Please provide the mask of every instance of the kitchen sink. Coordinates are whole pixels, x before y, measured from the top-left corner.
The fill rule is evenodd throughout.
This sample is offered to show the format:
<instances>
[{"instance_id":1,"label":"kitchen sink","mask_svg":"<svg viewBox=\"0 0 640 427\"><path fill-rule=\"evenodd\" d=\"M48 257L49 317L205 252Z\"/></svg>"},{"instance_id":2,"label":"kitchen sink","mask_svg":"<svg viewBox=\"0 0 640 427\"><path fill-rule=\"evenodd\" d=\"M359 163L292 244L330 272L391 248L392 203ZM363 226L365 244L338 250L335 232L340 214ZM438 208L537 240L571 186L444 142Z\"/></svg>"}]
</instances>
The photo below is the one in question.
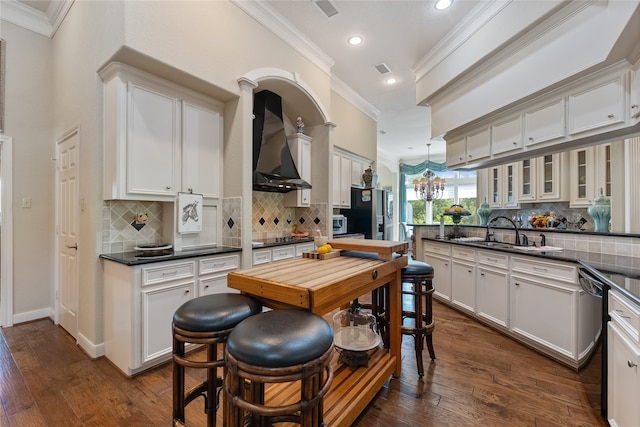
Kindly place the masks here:
<instances>
[{"instance_id":1,"label":"kitchen sink","mask_svg":"<svg viewBox=\"0 0 640 427\"><path fill-rule=\"evenodd\" d=\"M525 251L538 251L542 252L547 251L561 251L564 249L560 247L546 246L525 246L527 247L519 246L514 246L515 249L517 249Z\"/></svg>"},{"instance_id":2,"label":"kitchen sink","mask_svg":"<svg viewBox=\"0 0 640 427\"><path fill-rule=\"evenodd\" d=\"M469 242L470 245L485 247L498 248L498 249L502 248L506 248L508 249L516 247L514 244L504 242L488 241L475 241L473 242Z\"/></svg>"}]
</instances>

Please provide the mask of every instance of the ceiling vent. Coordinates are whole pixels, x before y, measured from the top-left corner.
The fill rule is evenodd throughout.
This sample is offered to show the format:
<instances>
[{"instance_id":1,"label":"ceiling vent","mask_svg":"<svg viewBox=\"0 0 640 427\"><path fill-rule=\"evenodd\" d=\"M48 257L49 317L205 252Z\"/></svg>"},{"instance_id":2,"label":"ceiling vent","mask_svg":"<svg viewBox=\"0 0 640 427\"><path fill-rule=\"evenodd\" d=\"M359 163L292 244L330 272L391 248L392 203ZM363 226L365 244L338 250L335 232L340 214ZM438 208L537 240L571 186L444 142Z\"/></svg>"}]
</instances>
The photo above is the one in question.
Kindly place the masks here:
<instances>
[{"instance_id":1,"label":"ceiling vent","mask_svg":"<svg viewBox=\"0 0 640 427\"><path fill-rule=\"evenodd\" d=\"M384 74L389 72L391 71L389 67L384 63L380 63L380 64L375 65L376 70L377 69L380 74Z\"/></svg>"},{"instance_id":2,"label":"ceiling vent","mask_svg":"<svg viewBox=\"0 0 640 427\"><path fill-rule=\"evenodd\" d=\"M338 11L329 0L316 0L315 3L325 14L329 18L339 13L338 12Z\"/></svg>"}]
</instances>

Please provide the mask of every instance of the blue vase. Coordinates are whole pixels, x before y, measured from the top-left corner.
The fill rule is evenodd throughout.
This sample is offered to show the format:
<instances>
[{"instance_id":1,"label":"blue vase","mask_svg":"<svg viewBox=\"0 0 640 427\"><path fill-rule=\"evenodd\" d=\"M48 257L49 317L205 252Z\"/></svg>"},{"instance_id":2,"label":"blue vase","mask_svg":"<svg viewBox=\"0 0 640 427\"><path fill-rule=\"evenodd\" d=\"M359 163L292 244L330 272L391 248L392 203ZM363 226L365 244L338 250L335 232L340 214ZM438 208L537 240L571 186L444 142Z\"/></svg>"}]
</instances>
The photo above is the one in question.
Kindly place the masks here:
<instances>
[{"instance_id":1,"label":"blue vase","mask_svg":"<svg viewBox=\"0 0 640 427\"><path fill-rule=\"evenodd\" d=\"M492 210L490 206L487 202L487 201L486 197L484 201L477 210L477 215L479 216L480 220L480 225L482 226L486 226L490 217Z\"/></svg>"},{"instance_id":2,"label":"blue vase","mask_svg":"<svg viewBox=\"0 0 640 427\"><path fill-rule=\"evenodd\" d=\"M600 195L594 201L592 205L588 209L588 214L593 218L595 227L594 228L594 232L609 232L609 224L611 216L611 211L610 200L606 198L603 194L603 190L604 189L600 188Z\"/></svg>"}]
</instances>

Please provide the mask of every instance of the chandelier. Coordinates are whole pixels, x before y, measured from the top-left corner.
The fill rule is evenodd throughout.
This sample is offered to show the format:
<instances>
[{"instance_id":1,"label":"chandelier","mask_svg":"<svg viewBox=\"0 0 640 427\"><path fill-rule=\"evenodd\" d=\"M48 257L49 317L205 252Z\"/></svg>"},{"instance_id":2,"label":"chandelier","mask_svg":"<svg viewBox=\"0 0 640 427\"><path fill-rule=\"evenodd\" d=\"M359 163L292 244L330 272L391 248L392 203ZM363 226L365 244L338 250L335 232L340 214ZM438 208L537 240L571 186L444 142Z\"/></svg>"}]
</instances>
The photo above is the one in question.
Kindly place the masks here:
<instances>
[{"instance_id":1,"label":"chandelier","mask_svg":"<svg viewBox=\"0 0 640 427\"><path fill-rule=\"evenodd\" d=\"M430 202L431 201L441 199L444 195L445 180L436 176L434 172L429 169L430 161L430 144L427 144L428 149L427 168L420 179L421 180L415 179L413 181L414 189L416 193L416 197L422 200Z\"/></svg>"}]
</instances>

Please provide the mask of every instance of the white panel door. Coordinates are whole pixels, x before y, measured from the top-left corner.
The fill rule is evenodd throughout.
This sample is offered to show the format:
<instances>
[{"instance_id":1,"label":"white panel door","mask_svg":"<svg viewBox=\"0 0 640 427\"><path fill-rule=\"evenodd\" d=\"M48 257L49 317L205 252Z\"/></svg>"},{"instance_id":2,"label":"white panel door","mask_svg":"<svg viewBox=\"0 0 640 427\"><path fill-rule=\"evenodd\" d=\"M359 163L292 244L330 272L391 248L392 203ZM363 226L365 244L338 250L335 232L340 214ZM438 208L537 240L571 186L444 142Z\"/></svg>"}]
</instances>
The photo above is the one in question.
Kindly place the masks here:
<instances>
[{"instance_id":1,"label":"white panel door","mask_svg":"<svg viewBox=\"0 0 640 427\"><path fill-rule=\"evenodd\" d=\"M77 337L77 316L79 296L78 261L78 217L79 205L78 201L79 149L79 134L77 129L57 142L58 176L57 188L58 224L58 260L57 295L57 322L76 339Z\"/></svg>"}]
</instances>

